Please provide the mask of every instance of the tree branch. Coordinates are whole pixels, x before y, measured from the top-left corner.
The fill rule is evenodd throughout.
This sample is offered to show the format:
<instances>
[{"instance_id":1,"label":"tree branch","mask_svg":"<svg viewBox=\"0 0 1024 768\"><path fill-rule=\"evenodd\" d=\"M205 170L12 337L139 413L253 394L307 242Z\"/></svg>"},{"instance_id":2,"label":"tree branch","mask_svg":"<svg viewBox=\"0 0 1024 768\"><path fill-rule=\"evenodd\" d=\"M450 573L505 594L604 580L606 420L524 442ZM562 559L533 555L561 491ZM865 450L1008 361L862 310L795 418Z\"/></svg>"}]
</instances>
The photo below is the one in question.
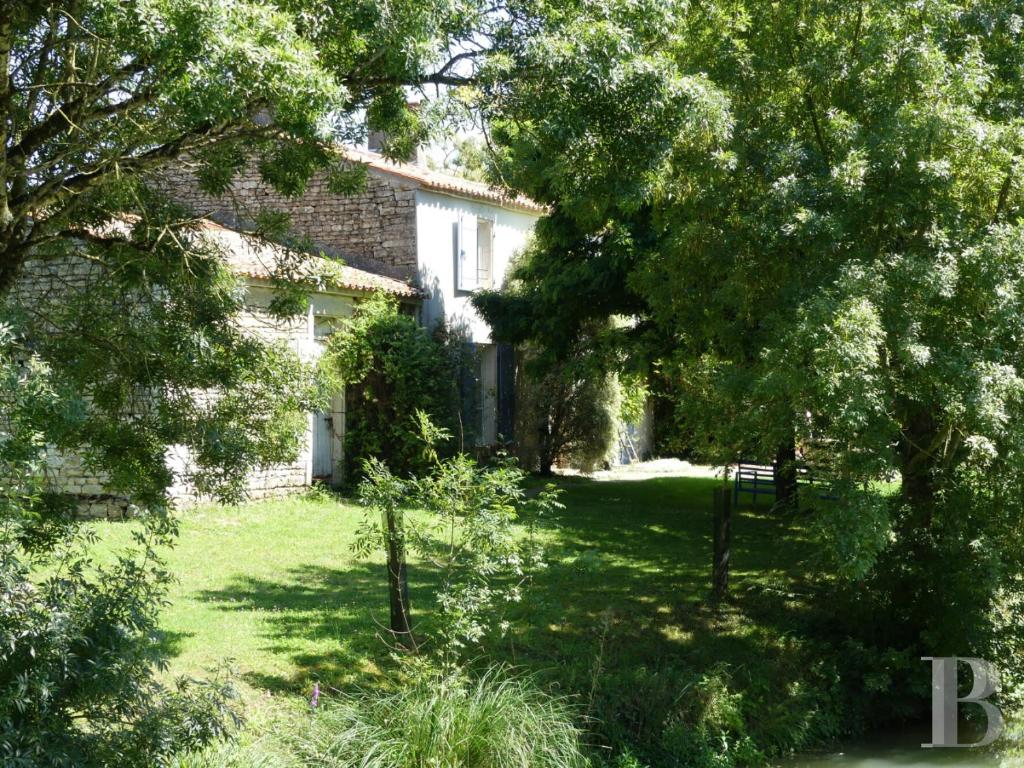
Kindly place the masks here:
<instances>
[{"instance_id":1,"label":"tree branch","mask_svg":"<svg viewBox=\"0 0 1024 768\"><path fill-rule=\"evenodd\" d=\"M112 173L137 172L155 168L185 153L206 147L225 138L228 124L224 123L217 125L207 124L164 144L137 155L119 156L101 161L91 169L82 171L68 178L57 178L49 180L22 198L16 200L16 213L27 214L42 210L71 195L79 194L94 186Z\"/></svg>"},{"instance_id":2,"label":"tree branch","mask_svg":"<svg viewBox=\"0 0 1024 768\"><path fill-rule=\"evenodd\" d=\"M122 81L127 78L145 71L147 67L138 62L126 66L95 84L85 86L85 91L71 102L55 106L44 120L22 134L20 141L10 151L9 156L12 160L19 159L23 161L42 146L45 142L55 138L70 127L90 121L111 109L111 104L89 112L85 110L89 102L95 101ZM145 91L146 99L152 99L152 91ZM83 87L81 83L75 83L73 87L78 88ZM126 101L132 102L136 96Z\"/></svg>"},{"instance_id":3,"label":"tree branch","mask_svg":"<svg viewBox=\"0 0 1024 768\"><path fill-rule=\"evenodd\" d=\"M6 151L11 123L11 106L13 87L10 75L10 60L12 45L12 21L6 10L0 16L0 69L2 80L0 84L0 130L2 134L0 144L0 230L7 230L13 222L13 218L8 201L7 151Z\"/></svg>"},{"instance_id":4,"label":"tree branch","mask_svg":"<svg viewBox=\"0 0 1024 768\"><path fill-rule=\"evenodd\" d=\"M804 99L807 106L818 146L826 166L831 174L832 166L830 153L827 146L817 117L815 102L809 92L804 92Z\"/></svg>"},{"instance_id":5,"label":"tree branch","mask_svg":"<svg viewBox=\"0 0 1024 768\"><path fill-rule=\"evenodd\" d=\"M993 224L998 223L1001 214L1007 202L1012 184L1013 175L1012 164L1002 184L998 195L996 207L992 219Z\"/></svg>"}]
</instances>

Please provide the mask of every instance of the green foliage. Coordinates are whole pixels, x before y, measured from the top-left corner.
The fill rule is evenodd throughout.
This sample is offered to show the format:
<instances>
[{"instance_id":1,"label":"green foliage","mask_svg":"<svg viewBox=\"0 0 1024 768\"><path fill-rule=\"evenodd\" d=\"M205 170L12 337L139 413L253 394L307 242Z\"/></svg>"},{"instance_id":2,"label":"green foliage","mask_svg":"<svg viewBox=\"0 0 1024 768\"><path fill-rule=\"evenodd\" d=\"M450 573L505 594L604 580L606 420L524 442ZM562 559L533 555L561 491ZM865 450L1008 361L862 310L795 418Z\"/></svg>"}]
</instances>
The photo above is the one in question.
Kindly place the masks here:
<instances>
[{"instance_id":1,"label":"green foliage","mask_svg":"<svg viewBox=\"0 0 1024 768\"><path fill-rule=\"evenodd\" d=\"M648 400L651 395L651 390L646 381L635 374L619 374L620 396L620 404L618 416L619 420L626 424L640 424L644 418Z\"/></svg>"},{"instance_id":2,"label":"green foliage","mask_svg":"<svg viewBox=\"0 0 1024 768\"><path fill-rule=\"evenodd\" d=\"M530 679L510 676L507 671L494 667L474 680L457 677L427 677L411 683L394 692L363 691L322 697L314 713L291 714L267 736L256 742L190 756L174 764L174 768L369 768L423 768L427 766L458 766L462 768L584 768L589 764L583 755L582 732L574 723L576 711L567 701L544 692Z\"/></svg>"},{"instance_id":3,"label":"green foliage","mask_svg":"<svg viewBox=\"0 0 1024 768\"><path fill-rule=\"evenodd\" d=\"M574 710L563 700L551 697L526 680L511 678L499 670L491 670L472 682L449 678L427 678L392 694L366 694L329 700L292 743L303 765L379 768L414 768L427 765L455 765L476 768L569 768L586 766L581 749L581 733L573 721Z\"/></svg>"},{"instance_id":4,"label":"green foliage","mask_svg":"<svg viewBox=\"0 0 1024 768\"><path fill-rule=\"evenodd\" d=\"M324 170L335 180L346 174L331 140L357 141L365 135L365 117L393 137L387 150L398 157L428 130L422 113L408 108L403 87L419 84L461 84L469 77L451 70L450 53L466 41L498 40L511 22L487 18L489 4L460 0L401 1L385 6L293 0L272 5L256 0L129 0L83 0L71 7L59 2L6 2L0 21L0 62L11 77L0 108L6 126L0 167L7 184L0 192L0 288L7 289L34 246L82 222L81 205L97 188L115 185L140 173L161 171L188 154L205 190L222 193L248 160L255 160L264 180L286 195L301 192L315 170ZM471 69L473 56L459 57Z\"/></svg>"},{"instance_id":5,"label":"green foliage","mask_svg":"<svg viewBox=\"0 0 1024 768\"><path fill-rule=\"evenodd\" d=\"M524 465L550 475L552 463L561 462L588 471L602 465L616 441L619 413L619 389L616 377L600 367L583 342L574 347L571 357L555 361L548 360L528 348L523 354L522 372L518 383L516 420L517 449Z\"/></svg>"},{"instance_id":6,"label":"green foliage","mask_svg":"<svg viewBox=\"0 0 1024 768\"><path fill-rule=\"evenodd\" d=\"M367 460L364 480L360 486L360 501L367 509L353 549L363 557L375 550L386 550L393 539L439 573L440 582L434 596L436 607L424 647L446 666L456 663L494 631L504 632L508 625L502 614L503 607L521 601L523 589L536 570L543 566L543 554L535 534L539 519L562 506L552 485L528 499L523 488L525 474L511 459L501 458L492 466L481 467L469 456L463 453L441 460L433 447L448 435L434 427L422 412L417 414L422 443L431 462L428 472L405 481L397 479L381 460ZM423 510L419 515L404 514L405 507ZM526 527L525 537L515 528Z\"/></svg>"},{"instance_id":7,"label":"green foliage","mask_svg":"<svg viewBox=\"0 0 1024 768\"><path fill-rule=\"evenodd\" d=\"M3 679L0 689L0 724L5 765L157 765L179 748L198 746L223 734L231 721L226 684L182 682L170 688L160 681L168 652L155 627L171 577L156 551L173 540L176 526L167 509L167 489L177 481L223 499L239 499L247 470L293 458L305 425L301 414L319 397L311 373L292 352L248 337L238 326L242 286L224 267L223 255L197 230L192 214L169 205L140 178L191 151L212 172L204 183L213 188L226 182L210 169L239 167L237 148L243 134L263 149L283 139L257 127L257 111L272 108L288 137L321 138L319 119L338 106L338 92L283 15L256 4L175 2L154 3L7 4L0 16L0 59L11 78L2 103L5 148L0 167L6 181L0 193L0 380L0 489ZM111 493L127 497L142 527L128 547L103 560L94 556L93 539L72 520L76 500L61 495L53 452L78 455ZM190 457L177 471L167 459L171 445ZM48 290L32 291L33 276Z\"/></svg>"},{"instance_id":8,"label":"green foliage","mask_svg":"<svg viewBox=\"0 0 1024 768\"><path fill-rule=\"evenodd\" d=\"M661 6L609 1L560 14L503 66L523 77L496 79L485 94L502 177L553 209L537 229L537 248L545 255L524 266L517 289L487 313L512 339L540 340L563 352L589 323L620 314L637 318L634 332L622 336L626 353L649 362L670 384L688 444L705 458L725 463L739 454L770 456L792 439L823 457L840 503L818 517L829 535L830 570L850 580L849 631L885 653L994 655L1011 640L999 628L1006 592L1015 593L1024 555L1020 529L1024 517L1021 320L1024 316L1024 188L1021 184L1024 50L1015 9L999 3L755 2ZM876 490L896 476L902 485L895 499Z\"/></svg>"},{"instance_id":9,"label":"green foliage","mask_svg":"<svg viewBox=\"0 0 1024 768\"><path fill-rule=\"evenodd\" d=\"M133 546L101 561L93 556L94 537L71 518L75 505L47 488L46 435L38 426L82 417L62 382L40 358L19 345L9 326L0 325L0 395L3 405L0 427L0 645L0 755L5 766L99 766L119 763L143 766L158 765L175 749L200 746L226 733L235 718L228 706L232 688L223 681L200 683L181 678L172 689L157 681L156 672L166 669L156 622L171 578L156 551L175 536L176 524L159 509L141 515Z\"/></svg>"},{"instance_id":10,"label":"green foliage","mask_svg":"<svg viewBox=\"0 0 1024 768\"><path fill-rule=\"evenodd\" d=\"M381 461L400 476L424 468L426 464L414 414L421 410L448 432L454 429L458 406L454 355L440 334L433 336L419 325L413 316L400 312L397 301L377 294L358 306L354 316L330 337L322 364L327 373L334 376L345 386L349 409L346 415L345 451L346 477L353 478L359 475L364 461L372 457Z\"/></svg>"},{"instance_id":11,"label":"green foliage","mask_svg":"<svg viewBox=\"0 0 1024 768\"><path fill-rule=\"evenodd\" d=\"M488 181L487 168L488 160L487 149L480 137L472 136L456 138L452 143L451 149L445 157L441 165L441 170L464 178L476 181Z\"/></svg>"},{"instance_id":12,"label":"green foliage","mask_svg":"<svg viewBox=\"0 0 1024 768\"><path fill-rule=\"evenodd\" d=\"M664 735L665 747L677 764L691 766L733 766L756 765L765 762L765 756L746 732L745 713L743 709L744 695L730 690L730 676L727 668L719 666L709 670L693 682L679 710L669 722Z\"/></svg>"},{"instance_id":13,"label":"green foliage","mask_svg":"<svg viewBox=\"0 0 1024 768\"><path fill-rule=\"evenodd\" d=\"M1019 721L1011 721L1008 725L1004 738L1008 743L1003 749L1001 757L1000 768L1020 768L1024 763L1024 730Z\"/></svg>"},{"instance_id":14,"label":"green foliage","mask_svg":"<svg viewBox=\"0 0 1024 768\"><path fill-rule=\"evenodd\" d=\"M822 660L823 648L793 646L794 656L785 663L754 665L711 662L701 671L669 662L615 669L597 677L591 696L595 735L609 746L653 766L695 766L699 768L728 768L759 765L802 750L827 745L850 729L854 709L850 704L858 694L850 692L851 700L845 700L829 678L835 674L832 663ZM771 654L777 649L766 647L761 651Z\"/></svg>"},{"instance_id":15,"label":"green foliage","mask_svg":"<svg viewBox=\"0 0 1024 768\"><path fill-rule=\"evenodd\" d=\"M304 169L325 159L319 144L328 115L344 106L344 94L308 42L298 36L293 17L260 3L175 1L122 3L88 0L70 10L59 3L18 3L7 9L0 31L4 67L13 75L3 109L7 126L3 171L8 184L0 195L5 230L0 240L0 286L6 290L37 243L66 235L66 230L81 225L92 196L138 175L164 167L190 151L200 160L205 185L210 189L223 188L229 175L241 167L242 147L265 158L266 175L283 189L301 182L287 177L284 164L271 161L295 146L289 165ZM279 134L258 115L272 110ZM30 220L39 228L31 233L21 225Z\"/></svg>"}]
</instances>

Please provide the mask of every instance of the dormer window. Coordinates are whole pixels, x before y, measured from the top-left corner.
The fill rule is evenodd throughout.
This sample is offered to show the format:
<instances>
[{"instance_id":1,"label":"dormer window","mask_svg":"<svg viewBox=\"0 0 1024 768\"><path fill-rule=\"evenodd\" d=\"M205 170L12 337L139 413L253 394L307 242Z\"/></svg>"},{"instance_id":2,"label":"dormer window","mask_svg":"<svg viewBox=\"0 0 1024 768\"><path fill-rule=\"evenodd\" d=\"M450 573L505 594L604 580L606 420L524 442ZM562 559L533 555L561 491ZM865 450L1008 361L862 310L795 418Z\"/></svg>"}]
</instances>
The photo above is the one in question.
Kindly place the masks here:
<instances>
[{"instance_id":1,"label":"dormer window","mask_svg":"<svg viewBox=\"0 0 1024 768\"><path fill-rule=\"evenodd\" d=\"M494 227L493 219L482 218L470 213L461 213L455 228L456 280L456 289L462 291L474 291L492 286Z\"/></svg>"}]
</instances>

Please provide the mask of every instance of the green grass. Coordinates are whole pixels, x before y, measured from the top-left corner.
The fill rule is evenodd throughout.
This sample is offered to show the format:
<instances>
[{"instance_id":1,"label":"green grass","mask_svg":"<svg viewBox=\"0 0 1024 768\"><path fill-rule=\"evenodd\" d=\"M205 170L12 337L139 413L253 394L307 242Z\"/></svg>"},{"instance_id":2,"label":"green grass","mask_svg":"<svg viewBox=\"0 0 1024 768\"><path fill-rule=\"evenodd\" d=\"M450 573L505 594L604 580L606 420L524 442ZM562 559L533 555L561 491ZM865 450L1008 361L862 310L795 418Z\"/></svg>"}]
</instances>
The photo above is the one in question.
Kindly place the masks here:
<instances>
[{"instance_id":1,"label":"green grass","mask_svg":"<svg viewBox=\"0 0 1024 768\"><path fill-rule=\"evenodd\" d=\"M711 539L711 500L715 479L660 478L638 481L562 480L566 509L547 522L548 566L514 612L514 632L485 649L486 662L504 662L523 668L560 693L575 696L589 716L604 720L601 741L633 740L664 726L664 719L685 705L681 690L697 675L724 663L739 671L769 664L771 685L797 685L802 665L787 634L804 619L803 594L814 572L815 548L799 517L771 514L766 499L756 509L744 504L735 516L730 600L718 608L708 603ZM227 658L234 661L251 704L272 694L307 693L313 680L342 689L384 684L390 659L376 634L388 615L382 561L359 561L349 551L361 511L349 502L295 498L233 507L205 507L183 513L180 541L167 559L179 579L162 620L175 673L199 674ZM413 562L409 574L415 619L426 619L433 574ZM97 523L106 547L127 541L127 525ZM783 695L777 717L803 716Z\"/></svg>"},{"instance_id":2,"label":"green grass","mask_svg":"<svg viewBox=\"0 0 1024 768\"><path fill-rule=\"evenodd\" d=\"M374 621L384 600L382 564L357 560L350 551L361 510L353 504L296 497L229 507L206 506L181 513L181 533L176 546L164 555L178 581L170 595L170 606L162 612L162 626L172 658L171 673L199 675L229 658L249 687L274 692L303 690L311 677L344 684L358 678L360 683L377 674L374 657L380 649L374 637ZM128 543L130 527L117 523L98 523L104 545L111 548Z\"/></svg>"}]
</instances>

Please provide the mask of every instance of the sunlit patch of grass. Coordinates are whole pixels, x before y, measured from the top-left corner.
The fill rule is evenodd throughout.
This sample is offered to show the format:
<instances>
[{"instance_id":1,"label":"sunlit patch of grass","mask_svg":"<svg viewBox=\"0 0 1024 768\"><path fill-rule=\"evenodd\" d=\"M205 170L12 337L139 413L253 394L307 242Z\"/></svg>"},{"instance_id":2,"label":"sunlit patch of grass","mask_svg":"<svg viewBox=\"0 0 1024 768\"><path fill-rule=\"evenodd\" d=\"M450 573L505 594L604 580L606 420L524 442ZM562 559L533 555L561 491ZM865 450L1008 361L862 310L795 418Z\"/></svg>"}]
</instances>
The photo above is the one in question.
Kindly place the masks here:
<instances>
[{"instance_id":1,"label":"sunlit patch of grass","mask_svg":"<svg viewBox=\"0 0 1024 768\"><path fill-rule=\"evenodd\" d=\"M804 585L815 576L815 547L801 515L778 514L762 499L755 510L745 503L734 513L731 599L715 607L708 599L711 558L711 498L717 479L660 477L643 481L599 482L576 478L563 480L565 509L546 522L541 535L549 550L549 566L537 575L523 602L512 611L512 631L489 642L480 653L481 665L502 661L533 672L540 684L580 699L602 742L629 728L640 734L646 723L625 721L641 715L614 707L650 707L655 722L661 696L669 707L696 672L723 663L749 671L752 657L767 670L796 668L788 644L776 642L802 620ZM228 658L237 669L249 708L257 712L277 707L286 696L307 695L314 681L342 689L390 687L394 665L378 635L388 616L383 560L357 560L350 550L362 511L350 502L327 496L319 498L298 497L230 507L203 507L182 513L181 538L166 560L178 579L162 618L174 673L198 674ZM415 621L428 617L437 575L416 561L410 563L410 587ZM128 544L130 525L95 523L106 549ZM644 686L664 687L664 694L648 693ZM785 691L787 670L778 689Z\"/></svg>"}]
</instances>

